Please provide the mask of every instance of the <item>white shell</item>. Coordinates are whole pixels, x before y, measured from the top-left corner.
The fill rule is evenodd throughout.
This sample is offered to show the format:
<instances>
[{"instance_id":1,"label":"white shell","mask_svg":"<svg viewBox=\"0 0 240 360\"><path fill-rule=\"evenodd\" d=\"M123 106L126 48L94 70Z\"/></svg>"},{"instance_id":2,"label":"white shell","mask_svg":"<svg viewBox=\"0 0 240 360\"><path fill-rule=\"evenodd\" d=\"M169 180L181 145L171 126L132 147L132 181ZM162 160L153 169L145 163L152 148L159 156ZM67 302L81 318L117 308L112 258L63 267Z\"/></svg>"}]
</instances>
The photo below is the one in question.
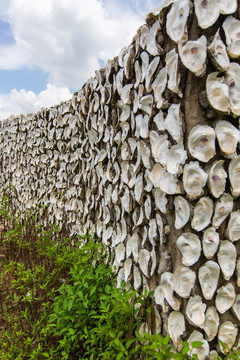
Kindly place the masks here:
<instances>
[{"instance_id":1,"label":"white shell","mask_svg":"<svg viewBox=\"0 0 240 360\"><path fill-rule=\"evenodd\" d=\"M140 270L134 265L133 273L134 281L134 285L133 285L135 290L139 289L141 287L142 283L142 278Z\"/></svg>"},{"instance_id":2,"label":"white shell","mask_svg":"<svg viewBox=\"0 0 240 360\"><path fill-rule=\"evenodd\" d=\"M180 90L179 89L180 78L179 63L178 58L178 54L175 49L174 49L167 53L165 58L166 64L167 73L169 78L168 81L168 88L175 93L182 97L182 94Z\"/></svg>"},{"instance_id":3,"label":"white shell","mask_svg":"<svg viewBox=\"0 0 240 360\"><path fill-rule=\"evenodd\" d=\"M219 32L219 28L217 32L215 35L213 40L207 49L210 57L213 63L217 70L224 72L228 69L230 63L225 45L221 39Z\"/></svg>"},{"instance_id":4,"label":"white shell","mask_svg":"<svg viewBox=\"0 0 240 360\"><path fill-rule=\"evenodd\" d=\"M231 186L231 190L233 197L238 197L240 194L240 175L239 177L240 171L240 155L231 160L229 166L229 175Z\"/></svg>"},{"instance_id":5,"label":"white shell","mask_svg":"<svg viewBox=\"0 0 240 360\"><path fill-rule=\"evenodd\" d=\"M166 87L167 83L167 72L166 67L165 67L161 69L158 74L152 85L152 87L154 95L154 99L156 103L157 108L160 109L162 106L164 102L162 95Z\"/></svg>"},{"instance_id":6,"label":"white shell","mask_svg":"<svg viewBox=\"0 0 240 360\"><path fill-rule=\"evenodd\" d=\"M239 260L238 258L236 267L237 273L237 286L240 287L240 259Z\"/></svg>"},{"instance_id":7,"label":"white shell","mask_svg":"<svg viewBox=\"0 0 240 360\"><path fill-rule=\"evenodd\" d=\"M208 226L211 220L212 215L213 211L213 202L211 198L207 197L202 197L197 203L195 206L194 211L194 215L191 224L192 228L197 231L201 231Z\"/></svg>"},{"instance_id":8,"label":"white shell","mask_svg":"<svg viewBox=\"0 0 240 360\"><path fill-rule=\"evenodd\" d=\"M169 316L168 319L168 332L172 340L175 347L178 348L181 341L182 341L181 336L184 335L185 330L186 330L184 317L182 313L176 311L172 311Z\"/></svg>"},{"instance_id":9,"label":"white shell","mask_svg":"<svg viewBox=\"0 0 240 360\"><path fill-rule=\"evenodd\" d=\"M168 137L166 134L162 135L159 135L157 131L151 131L150 135L150 139L152 154L154 158L155 161L161 163L164 167L166 164L166 155L169 148L169 142Z\"/></svg>"},{"instance_id":10,"label":"white shell","mask_svg":"<svg viewBox=\"0 0 240 360\"><path fill-rule=\"evenodd\" d=\"M233 242L234 242L240 239L240 210L238 210L232 213L231 212L230 218L228 224L227 230L228 238Z\"/></svg>"},{"instance_id":11,"label":"white shell","mask_svg":"<svg viewBox=\"0 0 240 360\"><path fill-rule=\"evenodd\" d=\"M210 341L212 341L216 336L218 331L219 323L219 317L216 308L213 306L212 306L208 308L205 315L205 320L203 326L203 328L207 336L207 340Z\"/></svg>"},{"instance_id":12,"label":"white shell","mask_svg":"<svg viewBox=\"0 0 240 360\"><path fill-rule=\"evenodd\" d=\"M216 153L215 146L215 132L213 128L209 126L205 125L196 125L191 131L189 135L188 142L188 144L189 150L192 156L200 161L204 162L208 162Z\"/></svg>"},{"instance_id":13,"label":"white shell","mask_svg":"<svg viewBox=\"0 0 240 360\"><path fill-rule=\"evenodd\" d=\"M226 84L224 76L220 77L218 72L213 72L215 73L210 73L207 78L206 86L207 96L209 103L213 109L223 113L230 113L230 102L228 85Z\"/></svg>"},{"instance_id":14,"label":"white shell","mask_svg":"<svg viewBox=\"0 0 240 360\"><path fill-rule=\"evenodd\" d=\"M189 233L183 233L177 240L177 246L181 253L183 257L182 259L182 263L187 266L191 266L198 261L199 258L201 253L201 244L199 239L197 235L187 232Z\"/></svg>"},{"instance_id":15,"label":"white shell","mask_svg":"<svg viewBox=\"0 0 240 360\"><path fill-rule=\"evenodd\" d=\"M187 341L188 341L190 347L190 351L188 353L189 356L192 357L192 355L196 354L198 358L198 360L205 360L207 356L209 353L209 346L208 342L204 339L202 333L196 330L194 330L190 336ZM199 341L203 343L204 344L197 348L192 348L191 344L196 341Z\"/></svg>"},{"instance_id":16,"label":"white shell","mask_svg":"<svg viewBox=\"0 0 240 360\"><path fill-rule=\"evenodd\" d=\"M215 198L219 198L224 192L226 183L227 174L223 167L224 163L223 159L218 161L214 162L209 171L207 184L209 188L211 193Z\"/></svg>"},{"instance_id":17,"label":"white shell","mask_svg":"<svg viewBox=\"0 0 240 360\"><path fill-rule=\"evenodd\" d=\"M235 343L238 332L238 330L236 326L231 322L230 321L226 321L219 327L218 340L222 341L230 350L234 344ZM221 350L223 353L225 352L221 345L220 346Z\"/></svg>"},{"instance_id":18,"label":"white shell","mask_svg":"<svg viewBox=\"0 0 240 360\"><path fill-rule=\"evenodd\" d=\"M221 268L221 269L224 279L229 280L233 274L235 270L236 257L237 255L235 246L229 241L225 240L221 242L217 256L218 258L218 262Z\"/></svg>"},{"instance_id":19,"label":"white shell","mask_svg":"<svg viewBox=\"0 0 240 360\"><path fill-rule=\"evenodd\" d=\"M173 295L172 280L172 273L168 272L162 273L160 285L156 288L154 293L155 299L156 304L158 304L162 306L164 311L164 300L165 298L167 302L172 308L173 309L177 311L180 309L181 304L179 300Z\"/></svg>"},{"instance_id":20,"label":"white shell","mask_svg":"<svg viewBox=\"0 0 240 360\"><path fill-rule=\"evenodd\" d=\"M173 145L166 153L166 166L167 170L170 174L177 175L181 170L180 165L183 165L187 159L187 152L184 148L183 144L176 144L178 145Z\"/></svg>"},{"instance_id":21,"label":"white shell","mask_svg":"<svg viewBox=\"0 0 240 360\"><path fill-rule=\"evenodd\" d=\"M232 211L233 207L233 199L231 195L229 194L223 194L217 203L216 203L214 215L212 221L212 225L214 228L218 228L226 218Z\"/></svg>"},{"instance_id":22,"label":"white shell","mask_svg":"<svg viewBox=\"0 0 240 360\"><path fill-rule=\"evenodd\" d=\"M206 184L208 176L199 165L199 162L195 161L196 162L191 162L188 164L184 166L183 177L183 182L184 188L190 200L193 200L199 197L203 194L203 188Z\"/></svg>"},{"instance_id":23,"label":"white shell","mask_svg":"<svg viewBox=\"0 0 240 360\"><path fill-rule=\"evenodd\" d=\"M203 34L198 40L194 41L189 41L183 45L184 44L180 43L178 45L179 54L183 65L197 76L199 77L204 75L206 71L206 63L207 51L206 53L207 40L205 36Z\"/></svg>"},{"instance_id":24,"label":"white shell","mask_svg":"<svg viewBox=\"0 0 240 360\"><path fill-rule=\"evenodd\" d=\"M145 249L141 249L139 252L138 256L138 260L139 266L144 275L147 277L149 276L148 267L149 262L150 258L150 253L149 251Z\"/></svg>"},{"instance_id":25,"label":"white shell","mask_svg":"<svg viewBox=\"0 0 240 360\"><path fill-rule=\"evenodd\" d=\"M238 295L237 295L234 305L233 304L232 309L235 315L240 322L240 294Z\"/></svg>"},{"instance_id":26,"label":"white shell","mask_svg":"<svg viewBox=\"0 0 240 360\"><path fill-rule=\"evenodd\" d=\"M240 83L239 85L240 79L240 65L237 63L230 63L229 68L226 73L225 80L228 86L229 91L230 105L230 109L233 114L239 117L240 113Z\"/></svg>"},{"instance_id":27,"label":"white shell","mask_svg":"<svg viewBox=\"0 0 240 360\"><path fill-rule=\"evenodd\" d=\"M137 232L135 232L131 237L130 235L127 241L126 250L126 258L129 258L131 255L132 253L135 262L139 261L138 260L139 244L140 240L139 236Z\"/></svg>"},{"instance_id":28,"label":"white shell","mask_svg":"<svg viewBox=\"0 0 240 360\"><path fill-rule=\"evenodd\" d=\"M222 152L226 155L230 157L232 157L237 154L236 153L237 143L238 145L240 135L239 130L229 122L224 120L220 120L218 121L217 121L215 130L218 142Z\"/></svg>"},{"instance_id":29,"label":"white shell","mask_svg":"<svg viewBox=\"0 0 240 360\"><path fill-rule=\"evenodd\" d=\"M178 178L173 175L167 172L159 163L155 164L149 175L149 178L155 187L159 187L162 191L168 194L177 194L181 192L178 183Z\"/></svg>"},{"instance_id":30,"label":"white shell","mask_svg":"<svg viewBox=\"0 0 240 360\"><path fill-rule=\"evenodd\" d=\"M176 142L180 142L182 139L182 116L180 108L180 104L173 104L169 107L167 116L165 120L165 128Z\"/></svg>"},{"instance_id":31,"label":"white shell","mask_svg":"<svg viewBox=\"0 0 240 360\"><path fill-rule=\"evenodd\" d=\"M175 227L176 229L180 229L184 227L188 221L190 216L190 207L188 202L184 197L180 196L176 196L174 199L175 213Z\"/></svg>"},{"instance_id":32,"label":"white shell","mask_svg":"<svg viewBox=\"0 0 240 360\"><path fill-rule=\"evenodd\" d=\"M228 53L231 58L238 58L240 55L240 35L239 37L240 31L240 21L231 16L228 16L222 25L224 30L226 38L227 46Z\"/></svg>"},{"instance_id":33,"label":"white shell","mask_svg":"<svg viewBox=\"0 0 240 360\"><path fill-rule=\"evenodd\" d=\"M203 324L205 320L205 316L206 304L202 303L202 299L201 296L195 295L195 296L189 298L186 308L186 315L188 319L192 324L202 328Z\"/></svg>"},{"instance_id":34,"label":"white shell","mask_svg":"<svg viewBox=\"0 0 240 360\"><path fill-rule=\"evenodd\" d=\"M220 3L220 13L226 15L234 13L237 9L237 0L221 0Z\"/></svg>"},{"instance_id":35,"label":"white shell","mask_svg":"<svg viewBox=\"0 0 240 360\"><path fill-rule=\"evenodd\" d=\"M225 313L228 310L232 307L235 301L236 296L234 288L232 284L231 283L227 283L226 286L224 286L220 287L217 291L217 295L215 300L215 304L218 311L221 314Z\"/></svg>"},{"instance_id":36,"label":"white shell","mask_svg":"<svg viewBox=\"0 0 240 360\"><path fill-rule=\"evenodd\" d=\"M217 251L219 244L219 235L213 227L207 228L204 232L202 243L203 251L204 254L207 259L211 259L215 254Z\"/></svg>"},{"instance_id":37,"label":"white shell","mask_svg":"<svg viewBox=\"0 0 240 360\"><path fill-rule=\"evenodd\" d=\"M207 261L204 265L199 268L198 276L203 295L206 300L211 300L217 288L220 270L220 269L219 265L215 262L211 260Z\"/></svg>"},{"instance_id":38,"label":"white shell","mask_svg":"<svg viewBox=\"0 0 240 360\"><path fill-rule=\"evenodd\" d=\"M187 39L187 29L186 25L189 13L189 1L187 0L178 0L173 3L173 4L167 16L166 25L166 27L167 33L172 40L176 43L178 43Z\"/></svg>"},{"instance_id":39,"label":"white shell","mask_svg":"<svg viewBox=\"0 0 240 360\"><path fill-rule=\"evenodd\" d=\"M183 298L186 298L190 296L191 289L192 289L195 283L196 276L195 272L190 269L190 268L183 265L179 265L173 274L172 279L172 285L173 289L177 294Z\"/></svg>"},{"instance_id":40,"label":"white shell","mask_svg":"<svg viewBox=\"0 0 240 360\"><path fill-rule=\"evenodd\" d=\"M195 13L197 17L198 23L199 26L203 29L209 28L211 26L215 23L219 16L220 10L220 4L214 0L194 0L195 9Z\"/></svg>"}]
</instances>

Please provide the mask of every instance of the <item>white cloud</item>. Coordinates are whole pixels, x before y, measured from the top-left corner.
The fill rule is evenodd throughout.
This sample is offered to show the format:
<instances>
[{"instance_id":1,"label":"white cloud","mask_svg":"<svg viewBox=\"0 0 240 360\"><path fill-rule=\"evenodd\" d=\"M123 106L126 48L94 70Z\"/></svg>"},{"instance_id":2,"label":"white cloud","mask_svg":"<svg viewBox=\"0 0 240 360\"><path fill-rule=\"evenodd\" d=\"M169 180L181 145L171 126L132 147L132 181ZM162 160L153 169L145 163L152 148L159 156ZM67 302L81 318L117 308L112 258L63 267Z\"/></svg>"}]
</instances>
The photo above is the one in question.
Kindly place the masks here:
<instances>
[{"instance_id":1,"label":"white cloud","mask_svg":"<svg viewBox=\"0 0 240 360\"><path fill-rule=\"evenodd\" d=\"M4 119L10 116L10 115L25 114L38 111L43 107L49 107L57 104L62 101L70 99L72 95L67 87L59 87L48 83L46 90L42 91L38 94L36 94L32 91L26 91L22 89L18 92L15 88L9 94L5 95L0 95L0 119Z\"/></svg>"},{"instance_id":2,"label":"white cloud","mask_svg":"<svg viewBox=\"0 0 240 360\"><path fill-rule=\"evenodd\" d=\"M132 11L125 12L109 13L104 6L104 3L98 0L10 0L7 16L16 42L14 46L5 47L0 50L0 69L15 69L25 65L29 66L35 65L50 73L50 81L55 84L78 88L99 68L98 58L105 60L112 58L118 54L122 47L129 44L137 29L143 21L139 14Z\"/></svg>"}]
</instances>

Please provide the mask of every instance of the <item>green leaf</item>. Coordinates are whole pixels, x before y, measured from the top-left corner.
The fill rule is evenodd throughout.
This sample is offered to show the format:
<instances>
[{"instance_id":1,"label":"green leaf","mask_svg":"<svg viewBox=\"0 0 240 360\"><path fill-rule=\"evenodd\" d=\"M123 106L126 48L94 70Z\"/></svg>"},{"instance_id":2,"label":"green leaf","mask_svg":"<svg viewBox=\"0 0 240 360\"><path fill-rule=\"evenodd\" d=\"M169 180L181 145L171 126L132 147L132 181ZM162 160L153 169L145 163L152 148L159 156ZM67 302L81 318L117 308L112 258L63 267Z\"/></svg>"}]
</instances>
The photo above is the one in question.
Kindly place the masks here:
<instances>
[{"instance_id":1,"label":"green leaf","mask_svg":"<svg viewBox=\"0 0 240 360\"><path fill-rule=\"evenodd\" d=\"M163 340L163 345L167 346L166 345L170 342L170 337L168 334Z\"/></svg>"},{"instance_id":2,"label":"green leaf","mask_svg":"<svg viewBox=\"0 0 240 360\"><path fill-rule=\"evenodd\" d=\"M42 353L43 356L47 358L51 357L50 356L49 353L43 352L45 353Z\"/></svg>"},{"instance_id":3,"label":"green leaf","mask_svg":"<svg viewBox=\"0 0 240 360\"><path fill-rule=\"evenodd\" d=\"M203 344L203 342L199 341L195 341L191 343L192 348L198 348L202 346Z\"/></svg>"},{"instance_id":4,"label":"green leaf","mask_svg":"<svg viewBox=\"0 0 240 360\"><path fill-rule=\"evenodd\" d=\"M108 333L111 338L115 338L116 336L115 332L111 330L108 332Z\"/></svg>"},{"instance_id":5,"label":"green leaf","mask_svg":"<svg viewBox=\"0 0 240 360\"><path fill-rule=\"evenodd\" d=\"M181 353L182 355L186 355L189 351L190 350L189 345L187 342L183 342L183 347Z\"/></svg>"},{"instance_id":6,"label":"green leaf","mask_svg":"<svg viewBox=\"0 0 240 360\"><path fill-rule=\"evenodd\" d=\"M74 299L73 298L68 300L68 306L67 304L68 308L67 306L69 312L72 308Z\"/></svg>"}]
</instances>

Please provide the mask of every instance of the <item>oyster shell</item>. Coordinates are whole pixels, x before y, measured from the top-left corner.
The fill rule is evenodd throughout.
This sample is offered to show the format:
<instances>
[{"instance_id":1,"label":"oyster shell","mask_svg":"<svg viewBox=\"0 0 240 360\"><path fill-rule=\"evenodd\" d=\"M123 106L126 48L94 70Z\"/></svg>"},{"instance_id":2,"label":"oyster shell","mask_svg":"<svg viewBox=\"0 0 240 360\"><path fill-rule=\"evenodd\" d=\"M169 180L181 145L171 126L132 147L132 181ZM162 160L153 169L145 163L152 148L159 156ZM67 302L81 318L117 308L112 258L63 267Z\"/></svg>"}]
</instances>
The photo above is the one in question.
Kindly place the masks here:
<instances>
[{"instance_id":1,"label":"oyster shell","mask_svg":"<svg viewBox=\"0 0 240 360\"><path fill-rule=\"evenodd\" d=\"M182 116L180 108L180 104L173 104L169 107L167 116L165 120L165 127L166 129L172 137L177 143L181 141L182 139Z\"/></svg>"},{"instance_id":2,"label":"oyster shell","mask_svg":"<svg viewBox=\"0 0 240 360\"><path fill-rule=\"evenodd\" d=\"M220 148L224 154L228 157L232 157L237 154L236 153L237 144L238 144L240 137L240 133L238 129L229 122L224 120L221 120L217 121L215 130L217 138Z\"/></svg>"},{"instance_id":3,"label":"oyster shell","mask_svg":"<svg viewBox=\"0 0 240 360\"><path fill-rule=\"evenodd\" d=\"M231 160L229 166L229 177L230 179L232 196L234 197L238 197L240 194L240 176L239 178L240 170L240 155Z\"/></svg>"},{"instance_id":4,"label":"oyster shell","mask_svg":"<svg viewBox=\"0 0 240 360\"><path fill-rule=\"evenodd\" d=\"M211 260L207 261L204 265L199 268L198 276L203 295L206 300L211 300L217 288L220 270L220 269L219 265L215 262Z\"/></svg>"},{"instance_id":5,"label":"oyster shell","mask_svg":"<svg viewBox=\"0 0 240 360\"><path fill-rule=\"evenodd\" d=\"M182 313L176 311L172 311L169 316L168 319L168 332L172 340L175 347L176 348L178 349L180 344L182 340L181 337L184 333L186 329L184 317Z\"/></svg>"},{"instance_id":6,"label":"oyster shell","mask_svg":"<svg viewBox=\"0 0 240 360\"><path fill-rule=\"evenodd\" d=\"M208 226L211 220L212 215L213 211L213 202L211 198L207 197L202 197L197 203L194 208L194 215L191 224L192 228L197 231L201 231Z\"/></svg>"},{"instance_id":7,"label":"oyster shell","mask_svg":"<svg viewBox=\"0 0 240 360\"><path fill-rule=\"evenodd\" d=\"M199 239L197 235L187 232L189 233L184 233L178 238L176 243L178 248L180 251L183 257L182 259L182 263L187 266L191 266L198 261L199 258L201 253L201 244Z\"/></svg>"},{"instance_id":8,"label":"oyster shell","mask_svg":"<svg viewBox=\"0 0 240 360\"><path fill-rule=\"evenodd\" d=\"M237 295L234 305L233 304L232 309L235 315L240 322L240 294L238 295Z\"/></svg>"},{"instance_id":9,"label":"oyster shell","mask_svg":"<svg viewBox=\"0 0 240 360\"><path fill-rule=\"evenodd\" d=\"M233 242L234 242L240 239L240 210L238 210L232 213L231 212L230 218L228 224L227 230L228 238Z\"/></svg>"},{"instance_id":10,"label":"oyster shell","mask_svg":"<svg viewBox=\"0 0 240 360\"><path fill-rule=\"evenodd\" d=\"M237 286L240 287L240 259L239 260L238 258L236 267L237 273Z\"/></svg>"},{"instance_id":11,"label":"oyster shell","mask_svg":"<svg viewBox=\"0 0 240 360\"><path fill-rule=\"evenodd\" d=\"M132 253L135 262L139 261L138 260L139 246L140 239L139 236L137 232L136 231L133 235L128 237L126 248L126 258L129 258L131 255Z\"/></svg>"},{"instance_id":12,"label":"oyster shell","mask_svg":"<svg viewBox=\"0 0 240 360\"><path fill-rule=\"evenodd\" d=\"M134 265L133 273L134 281L134 285L133 285L135 290L139 289L141 287L142 283L142 278L140 270Z\"/></svg>"},{"instance_id":13,"label":"oyster shell","mask_svg":"<svg viewBox=\"0 0 240 360\"><path fill-rule=\"evenodd\" d=\"M201 328L202 328L203 324L205 320L205 316L206 304L202 303L202 299L201 296L195 295L195 296L189 298L186 308L186 315L190 323Z\"/></svg>"},{"instance_id":14,"label":"oyster shell","mask_svg":"<svg viewBox=\"0 0 240 360\"><path fill-rule=\"evenodd\" d=\"M207 51L206 53L207 40L205 36L203 34L198 40L194 41L189 41L183 45L184 44L180 43L178 45L179 54L183 65L197 76L200 77L204 75L206 71L206 63Z\"/></svg>"},{"instance_id":15,"label":"oyster shell","mask_svg":"<svg viewBox=\"0 0 240 360\"><path fill-rule=\"evenodd\" d=\"M173 145L171 148L166 151L166 166L167 170L170 174L177 175L181 170L180 165L183 165L187 159L187 152L184 148L183 144L176 144L178 145Z\"/></svg>"},{"instance_id":16,"label":"oyster shell","mask_svg":"<svg viewBox=\"0 0 240 360\"><path fill-rule=\"evenodd\" d=\"M167 13L166 28L167 33L172 40L176 43L178 43L187 39L187 21L189 13L189 1L187 0L178 0L173 3L173 4L168 14Z\"/></svg>"},{"instance_id":17,"label":"oyster shell","mask_svg":"<svg viewBox=\"0 0 240 360\"><path fill-rule=\"evenodd\" d=\"M189 267L183 265L179 265L173 274L171 279L172 283L173 290L180 296L183 298L186 298L190 296L191 289L192 289L195 283L196 276L195 272L190 269Z\"/></svg>"},{"instance_id":18,"label":"oyster shell","mask_svg":"<svg viewBox=\"0 0 240 360\"><path fill-rule=\"evenodd\" d=\"M208 28L214 24L218 18L220 13L220 4L214 0L194 0L195 11L196 17L197 15L198 25L203 29L204 29Z\"/></svg>"},{"instance_id":19,"label":"oyster shell","mask_svg":"<svg viewBox=\"0 0 240 360\"><path fill-rule=\"evenodd\" d=\"M139 252L138 256L138 260L139 266L141 270L146 277L149 277L148 266L151 255L149 251L145 249L141 249Z\"/></svg>"},{"instance_id":20,"label":"oyster shell","mask_svg":"<svg viewBox=\"0 0 240 360\"><path fill-rule=\"evenodd\" d=\"M189 340L187 340L190 346L190 350L188 354L192 357L192 355L196 354L198 358L198 360L205 360L207 356L209 353L209 346L208 342L204 339L202 333L196 330L194 330L188 339ZM196 348L192 348L191 344L196 341L199 342L199 341L203 343L200 347Z\"/></svg>"},{"instance_id":21,"label":"oyster shell","mask_svg":"<svg viewBox=\"0 0 240 360\"><path fill-rule=\"evenodd\" d=\"M226 73L225 80L228 86L229 91L230 105L230 109L232 113L236 116L240 116L240 83L239 85L240 79L240 65L237 63L230 63L229 68Z\"/></svg>"},{"instance_id":22,"label":"oyster shell","mask_svg":"<svg viewBox=\"0 0 240 360\"><path fill-rule=\"evenodd\" d=\"M235 343L238 332L237 328L232 322L228 321L226 321L219 327L218 338L218 340L222 341L230 350L234 344ZM223 353L227 350L225 350L223 349L221 344L220 343L220 348Z\"/></svg>"},{"instance_id":23,"label":"oyster shell","mask_svg":"<svg viewBox=\"0 0 240 360\"><path fill-rule=\"evenodd\" d=\"M231 195L229 194L223 194L218 202L216 203L214 215L212 220L212 224L214 228L218 228L226 218L232 211L233 207L233 199Z\"/></svg>"},{"instance_id":24,"label":"oyster shell","mask_svg":"<svg viewBox=\"0 0 240 360\"><path fill-rule=\"evenodd\" d=\"M232 284L231 283L227 283L226 286L224 286L220 287L217 291L217 295L215 300L215 304L218 311L221 314L225 313L228 310L232 307L235 301L236 296L234 288Z\"/></svg>"},{"instance_id":25,"label":"oyster shell","mask_svg":"<svg viewBox=\"0 0 240 360\"><path fill-rule=\"evenodd\" d=\"M224 192L226 183L227 174L223 167L224 163L223 159L218 161L214 162L209 171L207 184L209 189L211 193L215 198L219 198Z\"/></svg>"},{"instance_id":26,"label":"oyster shell","mask_svg":"<svg viewBox=\"0 0 240 360\"><path fill-rule=\"evenodd\" d=\"M236 261L236 257L237 255L235 246L230 241L226 240L225 240L220 243L220 245L219 250L217 255L218 259L218 262L220 266L224 279L229 280L233 274L235 270Z\"/></svg>"},{"instance_id":27,"label":"oyster shell","mask_svg":"<svg viewBox=\"0 0 240 360\"><path fill-rule=\"evenodd\" d=\"M167 172L159 163L155 164L149 175L149 179L153 182L154 187L158 187L164 192L167 194L177 194L181 192L178 183L178 178L173 175Z\"/></svg>"},{"instance_id":28,"label":"oyster shell","mask_svg":"<svg viewBox=\"0 0 240 360\"><path fill-rule=\"evenodd\" d=\"M234 13L237 9L237 0L221 0L220 3L220 13L226 15Z\"/></svg>"},{"instance_id":29,"label":"oyster shell","mask_svg":"<svg viewBox=\"0 0 240 360\"><path fill-rule=\"evenodd\" d=\"M166 59L165 57L167 73L169 78L168 81L168 88L175 93L182 97L182 94L180 90L179 91L180 75L178 59L178 54L177 54L175 49L172 50L166 54Z\"/></svg>"},{"instance_id":30,"label":"oyster shell","mask_svg":"<svg viewBox=\"0 0 240 360\"><path fill-rule=\"evenodd\" d=\"M224 30L226 38L227 47L228 53L231 58L238 58L240 55L240 35L239 37L240 31L240 21L236 19L232 16L228 16L225 21L224 21L222 26Z\"/></svg>"},{"instance_id":31,"label":"oyster shell","mask_svg":"<svg viewBox=\"0 0 240 360\"><path fill-rule=\"evenodd\" d=\"M207 259L211 259L215 254L217 251L219 244L219 235L213 227L209 227L211 228L206 229L204 233L202 242L203 252L205 256Z\"/></svg>"},{"instance_id":32,"label":"oyster shell","mask_svg":"<svg viewBox=\"0 0 240 360\"><path fill-rule=\"evenodd\" d=\"M162 95L166 87L167 83L167 72L166 67L165 67L161 69L158 74L152 85L152 87L154 95L154 99L156 103L157 108L160 109L162 106L164 102Z\"/></svg>"},{"instance_id":33,"label":"oyster shell","mask_svg":"<svg viewBox=\"0 0 240 360\"><path fill-rule=\"evenodd\" d=\"M171 286L172 273L168 272L162 273L160 285L156 288L154 292L154 296L156 304L158 304L162 306L164 313L167 309L164 300L165 298L167 302L174 310L178 311L180 308L181 303L179 301L173 294L172 284Z\"/></svg>"},{"instance_id":34,"label":"oyster shell","mask_svg":"<svg viewBox=\"0 0 240 360\"><path fill-rule=\"evenodd\" d=\"M212 306L208 308L205 315L205 320L203 326L203 328L207 336L207 340L210 341L212 341L216 336L218 331L219 323L219 317L216 308L213 306Z\"/></svg>"},{"instance_id":35,"label":"oyster shell","mask_svg":"<svg viewBox=\"0 0 240 360\"><path fill-rule=\"evenodd\" d=\"M180 196L176 196L174 199L175 213L175 227L176 229L180 229L184 227L188 221L190 216L190 207L188 202L184 197Z\"/></svg>"},{"instance_id":36,"label":"oyster shell","mask_svg":"<svg viewBox=\"0 0 240 360\"><path fill-rule=\"evenodd\" d=\"M203 188L206 184L208 176L199 165L199 162L195 161L196 162L191 162L188 164L184 166L183 177L183 185L186 192L190 200L193 200L199 197L203 194Z\"/></svg>"},{"instance_id":37,"label":"oyster shell","mask_svg":"<svg viewBox=\"0 0 240 360\"><path fill-rule=\"evenodd\" d=\"M209 46L208 46L207 50L212 62L217 70L223 72L225 72L228 68L230 63L227 52L226 47L221 38L219 34L220 29L219 28L217 32L215 35L213 40Z\"/></svg>"},{"instance_id":38,"label":"oyster shell","mask_svg":"<svg viewBox=\"0 0 240 360\"><path fill-rule=\"evenodd\" d=\"M209 103L213 109L219 112L229 114L230 112L230 102L228 85L226 84L224 76L220 77L218 72L215 72L208 75L206 85L207 98Z\"/></svg>"},{"instance_id":39,"label":"oyster shell","mask_svg":"<svg viewBox=\"0 0 240 360\"><path fill-rule=\"evenodd\" d=\"M188 142L188 147L191 155L198 160L206 163L207 162L216 154L215 145L215 132L213 128L209 126L205 125L196 125L191 131L189 135Z\"/></svg>"}]
</instances>

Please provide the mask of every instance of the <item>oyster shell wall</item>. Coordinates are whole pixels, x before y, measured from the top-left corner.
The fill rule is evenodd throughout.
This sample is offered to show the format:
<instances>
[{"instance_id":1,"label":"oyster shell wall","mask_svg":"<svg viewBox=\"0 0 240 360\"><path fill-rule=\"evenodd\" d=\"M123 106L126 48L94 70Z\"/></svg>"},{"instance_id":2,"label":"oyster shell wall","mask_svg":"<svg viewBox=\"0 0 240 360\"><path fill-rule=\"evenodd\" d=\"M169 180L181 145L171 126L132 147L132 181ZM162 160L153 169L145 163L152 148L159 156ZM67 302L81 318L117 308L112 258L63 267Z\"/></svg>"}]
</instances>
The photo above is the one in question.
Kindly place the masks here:
<instances>
[{"instance_id":1,"label":"oyster shell wall","mask_svg":"<svg viewBox=\"0 0 240 360\"><path fill-rule=\"evenodd\" d=\"M236 339L239 325L240 247L239 207L240 181L239 117L240 111L240 48L239 3L235 0L166 0L160 9L156 9L148 15L147 22L138 31L131 44L123 49L117 57L107 63L105 68L98 70L70 100L48 109L43 109L35 114L13 117L0 122L0 192L13 185L18 196L11 200L18 213L41 204L38 219L45 227L48 223L57 223L67 235L84 234L91 229L108 247L116 274L118 287L124 281L138 291L155 290L151 299L157 331L168 331L176 348L182 340L200 340L205 344L198 351L199 360L209 353L208 340L213 348L218 349L218 338L231 346ZM141 329L155 328L148 318ZM202 332L193 331L192 327L200 328Z\"/></svg>"}]
</instances>

